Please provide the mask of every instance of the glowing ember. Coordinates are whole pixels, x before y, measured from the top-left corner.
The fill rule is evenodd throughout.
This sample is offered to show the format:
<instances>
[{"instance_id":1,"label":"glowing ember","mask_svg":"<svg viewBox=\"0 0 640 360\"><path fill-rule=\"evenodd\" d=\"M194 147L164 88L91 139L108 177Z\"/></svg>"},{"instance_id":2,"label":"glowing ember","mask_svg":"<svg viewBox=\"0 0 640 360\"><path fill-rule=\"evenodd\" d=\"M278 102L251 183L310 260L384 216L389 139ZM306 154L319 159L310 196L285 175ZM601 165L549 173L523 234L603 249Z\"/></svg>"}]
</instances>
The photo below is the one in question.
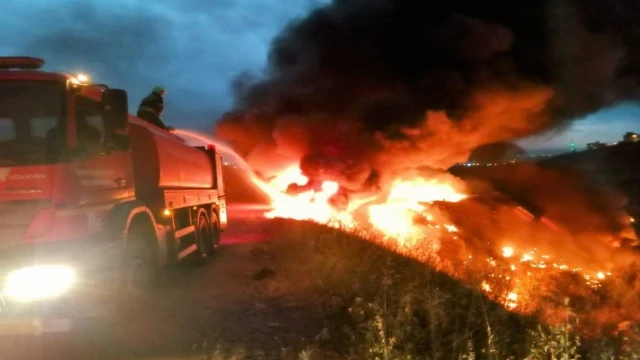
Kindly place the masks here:
<instances>
[{"instance_id":1,"label":"glowing ember","mask_svg":"<svg viewBox=\"0 0 640 360\"><path fill-rule=\"evenodd\" d=\"M504 248L503 246L502 253L503 257L507 258L511 257L514 253L514 251L512 247L506 246Z\"/></svg>"},{"instance_id":2,"label":"glowing ember","mask_svg":"<svg viewBox=\"0 0 640 360\"><path fill-rule=\"evenodd\" d=\"M458 232L458 230L456 226L451 224L446 224L444 225L447 230L447 231L452 232Z\"/></svg>"},{"instance_id":3,"label":"glowing ember","mask_svg":"<svg viewBox=\"0 0 640 360\"><path fill-rule=\"evenodd\" d=\"M533 260L533 255L529 253L526 254L525 253L521 259L521 262L528 262L532 260Z\"/></svg>"},{"instance_id":4,"label":"glowing ember","mask_svg":"<svg viewBox=\"0 0 640 360\"><path fill-rule=\"evenodd\" d=\"M517 305L518 296L516 293L512 292L507 295L507 299L506 304L509 308L515 308Z\"/></svg>"}]
</instances>

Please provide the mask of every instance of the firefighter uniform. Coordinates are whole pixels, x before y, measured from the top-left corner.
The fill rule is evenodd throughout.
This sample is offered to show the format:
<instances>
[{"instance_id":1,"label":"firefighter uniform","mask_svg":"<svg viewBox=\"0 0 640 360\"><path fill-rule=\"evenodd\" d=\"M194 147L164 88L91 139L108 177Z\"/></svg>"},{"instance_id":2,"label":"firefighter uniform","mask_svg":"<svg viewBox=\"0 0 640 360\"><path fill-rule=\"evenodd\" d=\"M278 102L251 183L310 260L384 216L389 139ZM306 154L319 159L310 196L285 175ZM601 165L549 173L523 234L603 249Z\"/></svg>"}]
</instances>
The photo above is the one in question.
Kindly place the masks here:
<instances>
[{"instance_id":1,"label":"firefighter uniform","mask_svg":"<svg viewBox=\"0 0 640 360\"><path fill-rule=\"evenodd\" d=\"M146 121L163 129L167 129L166 125L161 121L160 116L164 109L164 105L163 96L166 90L162 87L158 86L153 89L153 90L149 95L142 100L138 108L137 117Z\"/></svg>"}]
</instances>

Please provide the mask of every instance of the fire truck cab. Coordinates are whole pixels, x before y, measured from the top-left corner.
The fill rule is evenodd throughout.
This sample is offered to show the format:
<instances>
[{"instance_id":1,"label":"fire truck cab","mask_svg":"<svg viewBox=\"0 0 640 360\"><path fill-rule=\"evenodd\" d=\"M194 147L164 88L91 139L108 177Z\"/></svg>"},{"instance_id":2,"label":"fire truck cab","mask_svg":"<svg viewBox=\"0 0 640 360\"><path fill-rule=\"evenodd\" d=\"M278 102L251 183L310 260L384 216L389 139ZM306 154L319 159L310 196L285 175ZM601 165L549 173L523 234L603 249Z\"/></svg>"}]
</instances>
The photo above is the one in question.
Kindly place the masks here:
<instances>
[{"instance_id":1,"label":"fire truck cab","mask_svg":"<svg viewBox=\"0 0 640 360\"><path fill-rule=\"evenodd\" d=\"M7 331L3 321L9 318L14 330L18 314L32 314L33 308L55 308L52 304L69 304L85 294L95 293L95 288L87 290L88 284L99 284L98 289L116 294L135 292L149 284L162 267L187 258L203 262L213 254L227 223L226 203L222 170L222 156L214 146L193 147L177 136L128 114L127 92L99 84L92 84L86 76L39 71L45 62L41 59L28 57L0 58L0 334Z\"/></svg>"}]
</instances>

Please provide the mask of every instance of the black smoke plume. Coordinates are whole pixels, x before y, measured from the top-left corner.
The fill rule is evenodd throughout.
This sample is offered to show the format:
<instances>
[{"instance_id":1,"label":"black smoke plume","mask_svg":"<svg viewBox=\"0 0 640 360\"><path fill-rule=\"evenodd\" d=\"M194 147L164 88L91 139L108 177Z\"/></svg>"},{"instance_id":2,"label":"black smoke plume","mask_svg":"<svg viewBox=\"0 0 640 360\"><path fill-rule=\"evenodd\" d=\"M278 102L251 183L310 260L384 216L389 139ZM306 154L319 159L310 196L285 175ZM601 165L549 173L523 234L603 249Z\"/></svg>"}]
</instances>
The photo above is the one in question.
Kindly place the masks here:
<instances>
[{"instance_id":1,"label":"black smoke plume","mask_svg":"<svg viewBox=\"0 0 640 360\"><path fill-rule=\"evenodd\" d=\"M466 160L471 150L483 144L512 140L551 128L563 126L573 119L636 96L638 80L639 31L640 7L635 0L582 0L516 1L496 0L432 2L417 0L336 0L292 23L274 40L269 56L268 68L262 77L241 76L235 83L236 107L217 124L216 134L241 152L258 171L276 170L282 164L300 161L302 169L309 177L338 180L344 187L356 190L408 168L422 167L447 168L455 162Z\"/></svg>"}]
</instances>

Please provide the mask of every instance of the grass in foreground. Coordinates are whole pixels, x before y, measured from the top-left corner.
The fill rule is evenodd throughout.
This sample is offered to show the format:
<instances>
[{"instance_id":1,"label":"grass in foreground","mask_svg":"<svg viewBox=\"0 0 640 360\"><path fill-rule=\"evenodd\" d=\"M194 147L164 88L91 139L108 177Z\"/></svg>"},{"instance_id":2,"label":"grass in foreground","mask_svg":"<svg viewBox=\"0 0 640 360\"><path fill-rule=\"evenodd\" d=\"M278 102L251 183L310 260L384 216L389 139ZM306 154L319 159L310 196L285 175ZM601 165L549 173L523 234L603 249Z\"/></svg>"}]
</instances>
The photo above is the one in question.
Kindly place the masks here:
<instances>
[{"instance_id":1,"label":"grass in foreground","mask_svg":"<svg viewBox=\"0 0 640 360\"><path fill-rule=\"evenodd\" d=\"M574 332L575 321L570 317L571 311L567 308L566 322L553 327L539 323L535 316L522 316L508 311L481 293L424 264L402 256L355 235L314 223L278 219L271 222L269 228L273 241L268 245L279 281L289 282L286 287L293 289L309 302L317 305L317 311L323 315L324 324L317 324L318 335L313 342L299 345L303 350L285 351L275 357L247 357L238 354L232 355L219 351L206 359L279 358L286 359L576 359L640 359L640 344L637 340L638 330L630 328L608 338L582 339Z\"/></svg>"}]
</instances>

